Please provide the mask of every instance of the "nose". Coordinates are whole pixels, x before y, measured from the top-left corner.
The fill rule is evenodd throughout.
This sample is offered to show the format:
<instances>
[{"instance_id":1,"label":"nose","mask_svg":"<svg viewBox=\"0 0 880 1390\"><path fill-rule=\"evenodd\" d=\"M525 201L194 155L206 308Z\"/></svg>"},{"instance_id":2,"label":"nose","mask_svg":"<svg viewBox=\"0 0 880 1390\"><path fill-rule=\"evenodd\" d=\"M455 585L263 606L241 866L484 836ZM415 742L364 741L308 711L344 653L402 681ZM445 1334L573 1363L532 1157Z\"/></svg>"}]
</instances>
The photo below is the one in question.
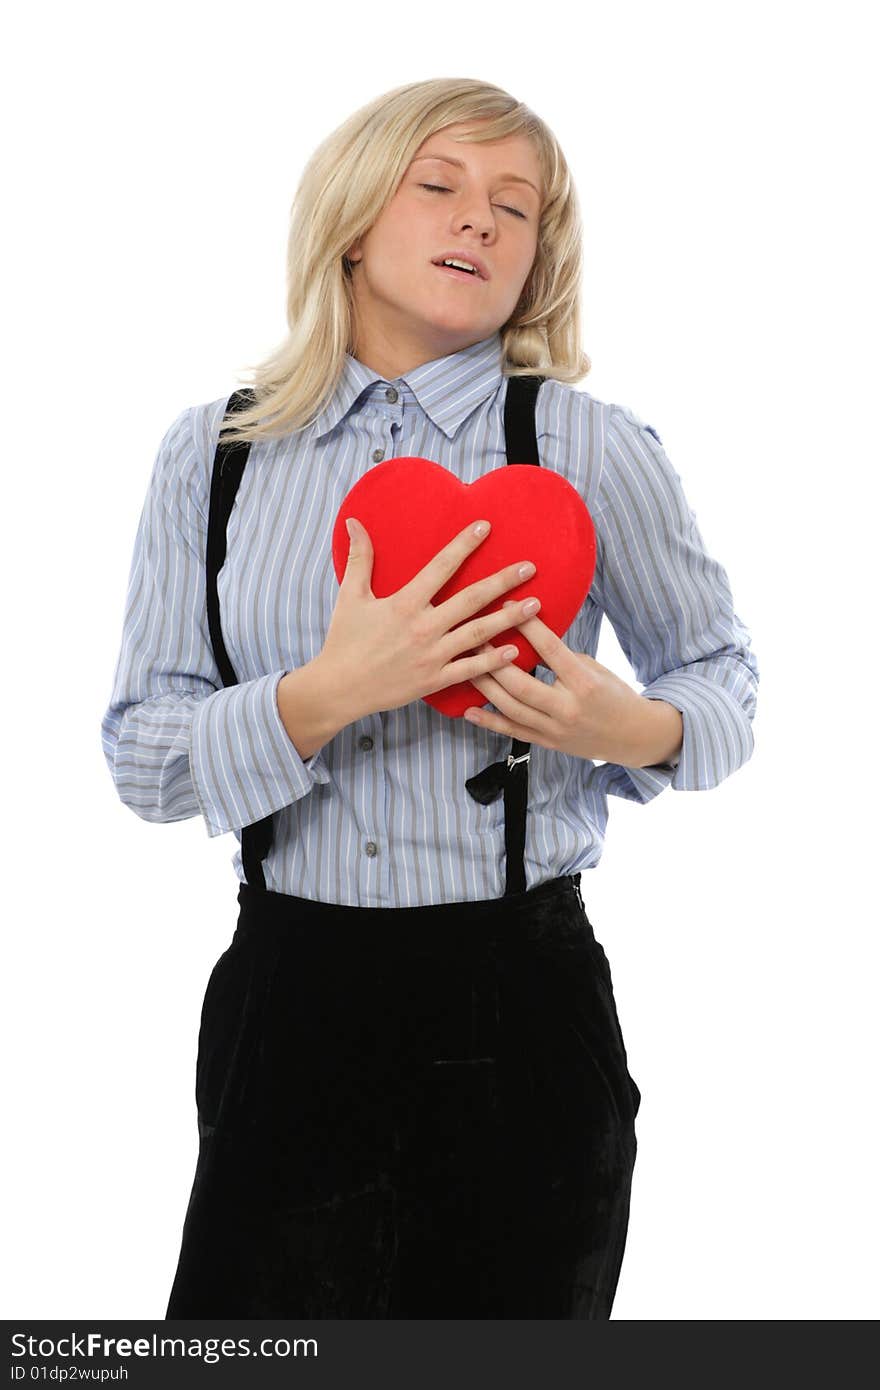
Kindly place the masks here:
<instances>
[{"instance_id":1,"label":"nose","mask_svg":"<svg viewBox=\"0 0 880 1390\"><path fill-rule=\"evenodd\" d=\"M466 209L459 209L456 214L456 223L460 230L472 230L478 233L481 237L490 236L494 234L496 224L495 215L488 201L484 204L479 199L475 199L471 207Z\"/></svg>"}]
</instances>

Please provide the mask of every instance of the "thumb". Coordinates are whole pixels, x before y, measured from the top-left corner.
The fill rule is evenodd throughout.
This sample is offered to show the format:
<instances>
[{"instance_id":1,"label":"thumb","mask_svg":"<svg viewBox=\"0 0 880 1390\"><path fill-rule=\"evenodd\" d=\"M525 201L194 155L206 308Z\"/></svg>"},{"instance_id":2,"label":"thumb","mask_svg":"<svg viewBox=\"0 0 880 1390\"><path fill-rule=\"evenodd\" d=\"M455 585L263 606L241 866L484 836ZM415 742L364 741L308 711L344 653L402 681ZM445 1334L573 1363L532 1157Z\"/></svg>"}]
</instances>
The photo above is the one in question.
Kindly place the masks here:
<instances>
[{"instance_id":1,"label":"thumb","mask_svg":"<svg viewBox=\"0 0 880 1390\"><path fill-rule=\"evenodd\" d=\"M348 559L344 578L355 575L362 586L368 587L372 570L373 553L369 534L356 518L350 517L346 519L346 527L350 538Z\"/></svg>"}]
</instances>

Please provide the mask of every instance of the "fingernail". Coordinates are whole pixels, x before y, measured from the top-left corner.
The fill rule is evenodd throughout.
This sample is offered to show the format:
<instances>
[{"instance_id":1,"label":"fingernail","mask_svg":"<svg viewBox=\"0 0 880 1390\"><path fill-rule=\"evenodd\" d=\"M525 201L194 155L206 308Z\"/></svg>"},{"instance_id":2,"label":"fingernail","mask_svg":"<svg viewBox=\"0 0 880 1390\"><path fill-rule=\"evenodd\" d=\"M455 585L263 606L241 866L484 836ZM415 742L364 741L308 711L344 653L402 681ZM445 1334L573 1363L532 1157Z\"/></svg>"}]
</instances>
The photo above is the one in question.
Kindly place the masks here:
<instances>
[{"instance_id":1,"label":"fingernail","mask_svg":"<svg viewBox=\"0 0 880 1390\"><path fill-rule=\"evenodd\" d=\"M490 528L490 523L487 521L480 521L473 528L475 536L483 536L487 534Z\"/></svg>"},{"instance_id":2,"label":"fingernail","mask_svg":"<svg viewBox=\"0 0 880 1390\"><path fill-rule=\"evenodd\" d=\"M519 655L517 646L508 646L503 649L502 654L505 660L510 660L514 659Z\"/></svg>"},{"instance_id":3,"label":"fingernail","mask_svg":"<svg viewBox=\"0 0 880 1390\"><path fill-rule=\"evenodd\" d=\"M536 613L540 607L540 601L536 597L526 602L523 606L522 612L530 615Z\"/></svg>"}]
</instances>

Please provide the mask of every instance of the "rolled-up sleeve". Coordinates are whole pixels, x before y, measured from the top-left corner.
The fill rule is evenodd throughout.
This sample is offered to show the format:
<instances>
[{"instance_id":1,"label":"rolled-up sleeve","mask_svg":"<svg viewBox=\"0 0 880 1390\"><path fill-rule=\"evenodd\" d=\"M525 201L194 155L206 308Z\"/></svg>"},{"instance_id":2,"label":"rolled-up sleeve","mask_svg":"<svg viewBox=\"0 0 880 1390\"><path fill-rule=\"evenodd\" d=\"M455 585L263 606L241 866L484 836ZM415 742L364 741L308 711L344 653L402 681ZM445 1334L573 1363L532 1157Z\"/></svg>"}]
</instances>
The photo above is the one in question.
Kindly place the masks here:
<instances>
[{"instance_id":1,"label":"rolled-up sleeve","mask_svg":"<svg viewBox=\"0 0 880 1390\"><path fill-rule=\"evenodd\" d=\"M606 792L644 803L669 786L676 790L706 790L716 786L749 759L754 747L753 727L759 674L749 632L735 611L728 576L722 565L708 554L679 477L671 465L655 432L624 406L609 405L598 505L593 514L597 544L597 566L590 595L608 618L647 698L664 700L681 712L684 738L677 762L635 769L606 762L595 771Z\"/></svg>"},{"instance_id":2,"label":"rolled-up sleeve","mask_svg":"<svg viewBox=\"0 0 880 1390\"><path fill-rule=\"evenodd\" d=\"M315 784L331 781L320 750L304 762L286 731L277 705L277 687L286 670L277 670L225 688L210 643L206 602L205 555L210 484L208 462L195 447L192 414L195 407L188 407L170 425L158 449L138 527L129 576L121 644L110 701L101 722L102 749L121 801L144 820L156 822L175 821L202 814L210 837L250 825L307 794Z\"/></svg>"}]
</instances>

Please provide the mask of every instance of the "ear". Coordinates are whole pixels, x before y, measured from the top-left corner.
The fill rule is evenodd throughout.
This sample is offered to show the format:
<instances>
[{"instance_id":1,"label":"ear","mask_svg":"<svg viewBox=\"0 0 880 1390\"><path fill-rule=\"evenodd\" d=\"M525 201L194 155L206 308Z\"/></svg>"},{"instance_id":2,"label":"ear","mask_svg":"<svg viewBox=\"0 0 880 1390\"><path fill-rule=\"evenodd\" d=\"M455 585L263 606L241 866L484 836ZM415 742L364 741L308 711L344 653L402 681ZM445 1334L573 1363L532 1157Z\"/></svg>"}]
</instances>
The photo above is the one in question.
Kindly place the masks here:
<instances>
[{"instance_id":1,"label":"ear","mask_svg":"<svg viewBox=\"0 0 880 1390\"><path fill-rule=\"evenodd\" d=\"M349 249L345 257L352 264L356 263L361 260L363 254L360 245L360 241L356 241Z\"/></svg>"}]
</instances>

